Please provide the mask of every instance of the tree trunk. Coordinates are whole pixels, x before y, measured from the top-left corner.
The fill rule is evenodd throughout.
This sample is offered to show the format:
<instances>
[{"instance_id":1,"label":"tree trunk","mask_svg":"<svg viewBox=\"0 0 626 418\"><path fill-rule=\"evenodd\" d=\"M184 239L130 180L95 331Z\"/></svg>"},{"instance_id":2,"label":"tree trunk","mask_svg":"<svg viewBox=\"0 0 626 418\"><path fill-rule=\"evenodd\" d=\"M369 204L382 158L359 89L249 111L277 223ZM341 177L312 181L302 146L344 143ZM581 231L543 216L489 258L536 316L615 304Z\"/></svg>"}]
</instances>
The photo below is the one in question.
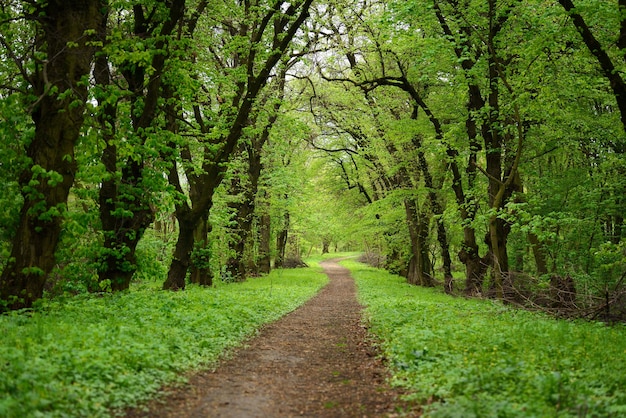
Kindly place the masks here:
<instances>
[{"instance_id":1,"label":"tree trunk","mask_svg":"<svg viewBox=\"0 0 626 418\"><path fill-rule=\"evenodd\" d=\"M143 163L133 161L125 166L122 172L122 176L125 180L125 184L115 184L113 180L103 182L100 192L100 200L101 204L100 217L104 234L104 249L100 260L99 281L104 284L109 283L111 291L119 291L128 289L136 268L136 247L144 233L154 219L154 214L143 196L143 191L141 187ZM124 209L131 213L131 216L120 216L118 209Z\"/></svg>"},{"instance_id":2,"label":"tree trunk","mask_svg":"<svg viewBox=\"0 0 626 418\"><path fill-rule=\"evenodd\" d=\"M492 286L495 290L495 296L500 299L504 296L504 281L509 275L509 268L507 248L508 235L510 231L510 225L499 217L499 212L506 204L519 183L519 174L517 170L521 148L522 135L521 120L512 121L501 113L500 105L501 63L497 54L496 37L508 17L508 13L496 20L497 10L496 0L488 0L489 8L490 24L487 43L490 53L488 57L488 76L489 92L488 96L489 114L482 126L482 135L484 139L484 147L486 155L486 174L488 178L488 198L489 206L492 212L485 241L490 247L492 265L493 281ZM508 130L501 126L518 126L518 148L517 153L512 152L511 142L513 137ZM515 155L515 160L511 161L511 155Z\"/></svg>"},{"instance_id":3,"label":"tree trunk","mask_svg":"<svg viewBox=\"0 0 626 418\"><path fill-rule=\"evenodd\" d=\"M32 118L35 125L35 136L25 152L32 162L32 167L21 174L20 181L24 195L24 200L16 233L13 238L10 258L0 277L0 299L7 302L6 307L10 309L26 308L42 296L47 277L54 266L54 255L61 230L63 214L77 168L74 156L74 150L83 122L87 89L85 80L89 75L94 49L90 44L91 38L84 34L89 30L97 30L104 3L98 0L87 0L80 2L70 2L59 0L51 0L44 6L45 16L40 19L43 35L36 49L46 51L47 60L41 68L37 67L32 78L34 90L39 96L33 107ZM73 92L66 97L60 97L69 90Z\"/></svg>"},{"instance_id":4,"label":"tree trunk","mask_svg":"<svg viewBox=\"0 0 626 418\"><path fill-rule=\"evenodd\" d=\"M264 274L269 274L271 269L271 251L270 247L271 237L271 220L270 215L265 207L263 212L260 217L259 228L260 232L259 245L259 252L258 265L259 273Z\"/></svg>"},{"instance_id":5,"label":"tree trunk","mask_svg":"<svg viewBox=\"0 0 626 418\"><path fill-rule=\"evenodd\" d=\"M229 204L229 206L234 209L236 226L233 230L234 240L231 240L230 247L232 255L227 263L227 269L237 281L244 281L248 272L245 258L247 253L251 253L251 251L246 251L251 242L249 238L252 229L254 217L255 205L258 189L258 182L262 171L261 156L262 147L269 137L270 130L277 117L272 117L270 120L263 133L259 138L251 140L252 144L247 146L248 174L249 183L242 186L242 179L235 175L231 185L231 194L234 196L241 194L243 200Z\"/></svg>"},{"instance_id":6,"label":"tree trunk","mask_svg":"<svg viewBox=\"0 0 626 418\"><path fill-rule=\"evenodd\" d=\"M247 271L244 256L247 233L246 235L241 229L233 232L229 246L231 253L231 255L228 260L225 267L227 272L232 276L235 281L244 281L247 275Z\"/></svg>"},{"instance_id":7,"label":"tree trunk","mask_svg":"<svg viewBox=\"0 0 626 418\"><path fill-rule=\"evenodd\" d=\"M492 215L489 222L488 232L486 236L486 242L490 248L491 262L493 280L491 285L491 289L494 293L495 297L502 299L504 295L504 280L509 272L507 246L507 234L504 229L504 221L495 215Z\"/></svg>"},{"instance_id":8,"label":"tree trunk","mask_svg":"<svg viewBox=\"0 0 626 418\"><path fill-rule=\"evenodd\" d=\"M483 258L480 257L478 253L478 247L469 247L464 245L462 249L459 253L459 260L464 263L466 270L466 279L464 293L468 296L478 296L482 294L485 275L489 264L489 253Z\"/></svg>"},{"instance_id":9,"label":"tree trunk","mask_svg":"<svg viewBox=\"0 0 626 418\"><path fill-rule=\"evenodd\" d=\"M241 183L240 173L234 173L230 189L230 194L236 199L240 196L240 201L229 202L228 206L234 214L233 227L228 228L230 237L229 242L230 255L225 268L235 281L244 281L246 276L246 270L244 260L245 243L252 223L251 220L250 196Z\"/></svg>"},{"instance_id":10,"label":"tree trunk","mask_svg":"<svg viewBox=\"0 0 626 418\"><path fill-rule=\"evenodd\" d=\"M213 282L213 274L210 267L210 245L208 240L208 236L211 231L211 226L208 220L208 216L204 215L194 230L194 241L195 245L194 252L194 256L191 264L190 275L190 282L204 286L212 286Z\"/></svg>"},{"instance_id":11,"label":"tree trunk","mask_svg":"<svg viewBox=\"0 0 626 418\"><path fill-rule=\"evenodd\" d=\"M447 153L451 157L450 166L453 176L452 186L462 221L464 234L462 247L458 254L459 260L465 265L466 273L465 288L464 292L468 295L477 295L481 293L486 270L485 259L480 257L473 223L477 209L476 201L465 192L460 170L455 160L457 152L449 149ZM466 168L467 184L470 191L474 188L477 166L477 155L481 148L478 138L478 129L475 115L483 109L485 104L479 85L471 81L468 85L468 99L466 104L467 114L465 125L469 143L469 156ZM471 54L465 52L473 49L471 27L465 24L460 27L460 32L463 36L459 45L454 42L455 36L450 28L438 2L434 2L435 13L444 33L453 42L455 53L460 62L462 69L468 75L467 80L476 80L468 74L474 69L476 62ZM464 21L458 8L455 12L455 20Z\"/></svg>"},{"instance_id":12,"label":"tree trunk","mask_svg":"<svg viewBox=\"0 0 626 418\"><path fill-rule=\"evenodd\" d=\"M444 288L446 292L451 293L453 286L453 280L451 264L452 264L449 248L449 243L443 217L443 208L435 191L434 182L424 153L422 149L422 143L421 138L417 135L413 135L413 143L416 147L418 151L418 163L424 179L424 183L427 188L432 212L437 216L436 220L437 224L437 239L440 247L442 258L442 265L444 273ZM422 103L424 109L435 128L438 137L443 143L443 132L439 121L426 106ZM417 117L417 105L413 114Z\"/></svg>"},{"instance_id":13,"label":"tree trunk","mask_svg":"<svg viewBox=\"0 0 626 418\"><path fill-rule=\"evenodd\" d=\"M323 246L322 250L322 254L326 254L330 252L329 251L330 241L327 239L323 239L322 244Z\"/></svg>"},{"instance_id":14,"label":"tree trunk","mask_svg":"<svg viewBox=\"0 0 626 418\"><path fill-rule=\"evenodd\" d=\"M100 255L99 282L101 287L89 289L93 291L101 291L103 287L119 290L127 288L125 284L130 282L135 263L134 255L124 252L125 245L116 241L114 231L117 218L113 214L116 208L115 199L117 192L117 184L115 180L117 171L118 157L115 141L117 110L117 105L109 102L106 94L96 96L99 108L98 121L100 125L101 137L104 142L104 148L101 155L101 161L108 176L102 181L99 193L100 220L105 237L104 250ZM101 50L95 60L94 69L94 77L96 84L104 90L111 82L111 78L108 58ZM102 42L106 42L108 21L108 13L102 17L98 31L99 38ZM127 262L126 268L121 267ZM123 261L126 255L127 260Z\"/></svg>"},{"instance_id":15,"label":"tree trunk","mask_svg":"<svg viewBox=\"0 0 626 418\"><path fill-rule=\"evenodd\" d=\"M194 245L194 233L199 221L190 216L183 217L178 215L179 231L178 238L166 280L163 285L163 290L183 290L185 287L185 281L187 272L190 265L191 257Z\"/></svg>"},{"instance_id":16,"label":"tree trunk","mask_svg":"<svg viewBox=\"0 0 626 418\"><path fill-rule=\"evenodd\" d=\"M281 229L277 235L277 239L276 250L277 254L274 263L274 268L281 268L284 266L286 250L288 235L289 225L290 221L289 212L285 211L283 224Z\"/></svg>"},{"instance_id":17,"label":"tree trunk","mask_svg":"<svg viewBox=\"0 0 626 418\"><path fill-rule=\"evenodd\" d=\"M154 214L148 203L150 191L144 185L144 161L140 151L138 156L134 155L125 159L119 180L116 175L103 182L100 194L100 214L105 239L99 274L100 281L105 284L109 281L112 291L127 289L136 269L135 253L137 244L154 219ZM148 66L142 66L135 63L125 63L120 67L131 94L131 120L138 147L143 147L147 138L146 133L153 124L158 115L162 83L162 75L167 61L168 39L184 14L186 0L174 0L168 4L168 15L162 22L155 22L145 15L141 6L133 7L134 37L156 36L151 31L160 23L159 39L154 47L157 52L153 56L149 67L151 74L147 75ZM107 147L102 157L107 170L117 174L117 157L115 148ZM112 159L107 163L106 158Z\"/></svg>"},{"instance_id":18,"label":"tree trunk","mask_svg":"<svg viewBox=\"0 0 626 418\"><path fill-rule=\"evenodd\" d=\"M406 219L408 226L411 244L411 253L412 255L410 260L407 281L411 284L430 287L434 286L432 274L432 266L430 260L428 248L428 219L423 213L419 213L417 206L417 202L413 199L407 199L404 201L405 207Z\"/></svg>"},{"instance_id":19,"label":"tree trunk","mask_svg":"<svg viewBox=\"0 0 626 418\"><path fill-rule=\"evenodd\" d=\"M528 235L528 239L530 243L534 258L536 267L536 273L540 276L548 274L548 270L543 245L539 240L536 234L529 232Z\"/></svg>"}]
</instances>

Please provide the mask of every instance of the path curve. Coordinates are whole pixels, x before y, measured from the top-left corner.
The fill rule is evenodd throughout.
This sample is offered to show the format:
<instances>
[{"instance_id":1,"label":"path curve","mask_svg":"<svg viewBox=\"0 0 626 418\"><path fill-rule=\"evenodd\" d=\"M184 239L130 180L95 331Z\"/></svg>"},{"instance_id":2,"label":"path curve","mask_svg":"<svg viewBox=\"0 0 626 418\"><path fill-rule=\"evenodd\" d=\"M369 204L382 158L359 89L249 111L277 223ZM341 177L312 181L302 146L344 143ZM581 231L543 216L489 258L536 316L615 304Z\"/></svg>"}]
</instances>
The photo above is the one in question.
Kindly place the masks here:
<instances>
[{"instance_id":1,"label":"path curve","mask_svg":"<svg viewBox=\"0 0 626 418\"><path fill-rule=\"evenodd\" d=\"M340 266L335 259L320 263L331 281L315 297L293 312L266 327L243 348L236 351L231 358L221 363L215 371L201 372L191 377L188 385L170 391L168 395L147 405L147 410L134 409L128 412L127 417L215 417L226 418L333 417L398 417L396 410L399 406L398 393L386 385L387 372L368 340L366 331L361 322L361 305L357 302L354 282L348 270Z\"/></svg>"}]
</instances>

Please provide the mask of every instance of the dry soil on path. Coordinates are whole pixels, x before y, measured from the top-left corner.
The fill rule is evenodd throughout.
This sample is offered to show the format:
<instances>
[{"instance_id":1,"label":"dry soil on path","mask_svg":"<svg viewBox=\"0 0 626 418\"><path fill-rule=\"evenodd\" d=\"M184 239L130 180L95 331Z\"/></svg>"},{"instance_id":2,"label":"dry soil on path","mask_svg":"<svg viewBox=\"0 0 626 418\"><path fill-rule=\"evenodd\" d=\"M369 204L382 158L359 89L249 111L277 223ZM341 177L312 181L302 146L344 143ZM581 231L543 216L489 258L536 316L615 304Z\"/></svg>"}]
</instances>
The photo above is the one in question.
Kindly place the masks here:
<instances>
[{"instance_id":1,"label":"dry soil on path","mask_svg":"<svg viewBox=\"0 0 626 418\"><path fill-rule=\"evenodd\" d=\"M128 411L127 417L228 417L237 418L260 417L376 417L417 416L417 413L403 412L407 407L399 399L399 392L386 385L387 371L372 345L361 320L362 306L357 302L354 282L348 270L338 265L336 260L328 260L321 264L330 279L329 284L307 303L282 319L263 328L258 335L212 370L194 374L185 386L167 390L162 398L148 404L145 408Z\"/></svg>"}]
</instances>

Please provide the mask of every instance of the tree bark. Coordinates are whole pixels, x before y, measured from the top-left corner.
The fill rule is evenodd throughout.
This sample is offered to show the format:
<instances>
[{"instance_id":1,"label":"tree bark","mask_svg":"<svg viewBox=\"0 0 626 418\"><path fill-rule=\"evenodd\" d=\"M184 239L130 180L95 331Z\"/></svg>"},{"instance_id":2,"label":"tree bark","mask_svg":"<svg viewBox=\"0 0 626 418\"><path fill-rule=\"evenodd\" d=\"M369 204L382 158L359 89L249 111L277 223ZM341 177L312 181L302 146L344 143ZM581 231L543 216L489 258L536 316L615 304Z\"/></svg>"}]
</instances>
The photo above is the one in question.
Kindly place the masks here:
<instances>
[{"instance_id":1,"label":"tree bark","mask_svg":"<svg viewBox=\"0 0 626 418\"><path fill-rule=\"evenodd\" d=\"M323 239L322 242L322 254L328 254L329 252L330 241L327 239Z\"/></svg>"},{"instance_id":2,"label":"tree bark","mask_svg":"<svg viewBox=\"0 0 626 418\"><path fill-rule=\"evenodd\" d=\"M252 253L252 251L246 251L251 242L249 238L253 225L259 181L263 167L261 160L261 154L263 147L269 138L270 132L277 118L283 95L286 72L283 68L280 75L281 77L278 84L280 100L274 107L274 111L259 138L251 138L251 143L246 145L248 182L243 186L241 178L234 178L231 185L231 195L242 195L242 200L233 202L229 206L234 209L236 226L233 232L234 238L231 242L231 255L226 267L235 279L239 281L244 281L248 272L245 258L247 253Z\"/></svg>"},{"instance_id":3,"label":"tree bark","mask_svg":"<svg viewBox=\"0 0 626 418\"><path fill-rule=\"evenodd\" d=\"M413 143L418 151L418 165L424 179L424 183L427 188L431 207L433 214L437 216L436 220L437 226L437 239L440 247L442 259L442 265L444 273L444 289L450 293L453 287L452 264L449 247L449 242L443 218L443 208L436 193L433 180L422 146L422 142L420 137L416 135L413 138ZM421 103L424 109L435 128L438 139L443 142L443 133L440 122L432 113L425 103ZM417 113L417 106L415 106L414 114L416 119Z\"/></svg>"},{"instance_id":4,"label":"tree bark","mask_svg":"<svg viewBox=\"0 0 626 418\"><path fill-rule=\"evenodd\" d=\"M411 258L409 264L409 270L407 279L408 283L416 285L430 287L434 286L434 282L432 274L432 266L430 260L428 248L428 219L424 213L420 213L418 209L417 202L413 199L405 199L404 203L407 223L411 242Z\"/></svg>"},{"instance_id":5,"label":"tree bark","mask_svg":"<svg viewBox=\"0 0 626 418\"><path fill-rule=\"evenodd\" d=\"M46 280L54 265L54 255L59 238L64 210L77 168L74 151L83 123L87 89L86 79L89 74L95 48L90 45L91 37L86 35L87 30L97 31L104 3L99 0L87 0L80 2L69 2L61 0L49 0L42 8L40 19L42 36L38 41L37 49L46 51L47 59L42 66L37 65L30 81L39 97L33 106L32 116L35 126L35 136L25 152L32 162L32 167L21 174L20 181L25 196L16 233L13 238L10 258L0 277L0 298L9 309L27 308L42 296ZM69 90L73 92L64 98L60 96Z\"/></svg>"},{"instance_id":6,"label":"tree bark","mask_svg":"<svg viewBox=\"0 0 626 418\"><path fill-rule=\"evenodd\" d=\"M103 182L100 194L100 201L109 202L101 206L100 217L104 234L104 249L100 260L99 281L104 284L109 283L111 291L119 291L128 289L132 278L136 270L136 246L146 230L154 219L154 214L148 203L144 198L145 191L141 186L143 175L143 163L134 161L126 165L122 170L122 176L125 184L112 184L108 181ZM133 216L119 216L117 209L123 209L131 212Z\"/></svg>"},{"instance_id":7,"label":"tree bark","mask_svg":"<svg viewBox=\"0 0 626 418\"><path fill-rule=\"evenodd\" d=\"M208 240L208 236L211 231L211 226L206 215L199 222L194 231L194 241L195 245L194 252L198 251L203 254L196 254L191 264L190 275L190 282L204 286L212 286L213 282L213 274L210 267L210 244Z\"/></svg>"},{"instance_id":8,"label":"tree bark","mask_svg":"<svg viewBox=\"0 0 626 418\"><path fill-rule=\"evenodd\" d=\"M276 251L276 255L274 263L274 268L281 268L284 266L288 236L288 233L290 221L289 211L285 211L283 218L283 223L280 230L277 235Z\"/></svg>"},{"instance_id":9,"label":"tree bark","mask_svg":"<svg viewBox=\"0 0 626 418\"><path fill-rule=\"evenodd\" d=\"M468 296L478 296L482 294L483 290L483 284L487 269L490 265L489 258L490 254L489 253L483 258L480 257L478 253L478 247L469 247L464 245L459 254L460 261L464 263L466 270L466 277L464 293Z\"/></svg>"},{"instance_id":10,"label":"tree bark","mask_svg":"<svg viewBox=\"0 0 626 418\"><path fill-rule=\"evenodd\" d=\"M530 232L528 234L528 238L534 258L535 262L536 270L537 275L542 276L548 274L548 269L543 246L536 234Z\"/></svg>"},{"instance_id":11,"label":"tree bark","mask_svg":"<svg viewBox=\"0 0 626 418\"><path fill-rule=\"evenodd\" d=\"M246 246L252 225L253 205L246 197L246 202L237 202L234 209L236 214L235 227L231 229L231 240L229 245L231 254L226 265L226 269L236 281L244 281L248 273L245 260Z\"/></svg>"},{"instance_id":12,"label":"tree bark","mask_svg":"<svg viewBox=\"0 0 626 418\"><path fill-rule=\"evenodd\" d=\"M518 170L521 153L523 135L522 121L517 108L515 121L501 114L500 101L500 84L506 84L500 60L497 54L496 37L510 15L511 9L506 13L498 15L497 10L497 0L489 0L489 31L487 39L488 59L488 80L489 90L487 102L489 106L489 114L481 128L486 156L486 174L488 178L488 202L492 213L489 220L488 231L485 241L490 246L493 280L492 287L495 291L495 296L501 300L504 295L504 282L509 276L509 267L507 247L508 236L510 232L510 226L507 221L500 218L499 213L505 206L514 192L520 189L521 182ZM501 126L517 126L517 150L512 152L513 135Z\"/></svg>"},{"instance_id":13,"label":"tree bark","mask_svg":"<svg viewBox=\"0 0 626 418\"><path fill-rule=\"evenodd\" d=\"M193 219L193 217L182 217L178 216L179 230L178 238L167 278L163 285L163 290L183 290L185 287L185 278L191 262L191 255L194 245L194 233L198 224L198 220Z\"/></svg>"},{"instance_id":14,"label":"tree bark","mask_svg":"<svg viewBox=\"0 0 626 418\"><path fill-rule=\"evenodd\" d=\"M260 274L269 274L271 269L271 251L270 247L271 237L271 219L266 207L264 210L259 219L259 228L260 232L259 243L259 248L258 269Z\"/></svg>"}]
</instances>

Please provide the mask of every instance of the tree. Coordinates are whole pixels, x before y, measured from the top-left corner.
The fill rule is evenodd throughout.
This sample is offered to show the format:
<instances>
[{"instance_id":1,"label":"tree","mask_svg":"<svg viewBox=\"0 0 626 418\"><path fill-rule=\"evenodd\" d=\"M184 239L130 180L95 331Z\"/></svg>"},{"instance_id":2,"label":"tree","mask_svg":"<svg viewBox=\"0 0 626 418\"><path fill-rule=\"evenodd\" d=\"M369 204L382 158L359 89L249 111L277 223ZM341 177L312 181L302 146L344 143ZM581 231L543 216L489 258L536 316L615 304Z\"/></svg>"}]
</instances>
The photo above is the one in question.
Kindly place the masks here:
<instances>
[{"instance_id":1,"label":"tree","mask_svg":"<svg viewBox=\"0 0 626 418\"><path fill-rule=\"evenodd\" d=\"M89 74L96 43L95 37L104 3L98 0L89 0L81 2L49 1L41 5L3 5L3 33L9 34L12 27L24 24L23 18L14 19L10 14L17 12L29 17L33 38L20 39L33 45L29 52L14 50L14 42L2 35L3 55L11 59L21 75L25 88L22 93L30 98L29 110L36 132L24 151L31 162L19 177L24 200L13 240L11 255L0 277L0 297L10 309L29 307L42 296L47 277L54 265L54 254L58 241L65 207L76 170L74 151L84 119Z\"/></svg>"},{"instance_id":2,"label":"tree","mask_svg":"<svg viewBox=\"0 0 626 418\"><path fill-rule=\"evenodd\" d=\"M580 12L575 6L572 0L559 0L560 4L568 13L573 23L577 29L589 51L596 59L601 69L603 75L608 80L616 101L621 117L621 121L626 131L626 84L620 73L616 58L612 58L607 50L600 42L593 32ZM618 0L616 6L613 10L614 15L618 17L619 25L619 31L616 35L615 44L619 50L617 54L622 60L626 58L626 17L625 13L626 7L626 2L623 0Z\"/></svg>"},{"instance_id":3,"label":"tree","mask_svg":"<svg viewBox=\"0 0 626 418\"><path fill-rule=\"evenodd\" d=\"M190 203L186 200L176 169L170 171L171 182L181 197L178 201L176 211L179 227L179 234L168 276L163 287L170 290L183 289L194 243L193 232L201 219L210 211L213 203L213 194L224 177L225 167L243 134L250 116L256 111L255 102L272 76L275 67L287 52L292 40L307 17L312 0L304 0L296 3L277 2L264 9L264 2L253 5L247 2L234 9L224 9L214 17L215 24L210 30L214 43L208 47L215 60L216 74L223 78L225 90L216 92L215 102L219 104L218 112L210 110L212 100L198 101L194 105L195 122L203 134L211 134L200 163L201 173L187 178L192 191L189 196ZM233 10L237 19L232 20Z\"/></svg>"},{"instance_id":4,"label":"tree","mask_svg":"<svg viewBox=\"0 0 626 418\"><path fill-rule=\"evenodd\" d=\"M151 137L158 135L162 127L160 100L165 96L163 81L169 62L179 57L173 57L175 28L179 26L185 11L185 0L177 0L172 2L156 1L145 5L135 4L132 10L132 28L129 34L114 28L115 42L110 42L98 57L96 75L100 90L98 97L101 109L100 116L105 147L102 153L102 162L107 172L100 189L100 216L104 237L104 248L101 256L99 276L103 287L109 285L112 290L123 290L128 288L136 267L135 251L140 238L155 218L151 205L154 193L149 181L159 179L159 175L153 175L154 165L148 162L155 154L159 157L163 155L162 146ZM121 96L129 101L128 116L131 125L120 131L115 128L123 114L118 112L116 99ZM114 76L123 77L125 87L121 92L111 85ZM111 66L115 67L116 75L110 76Z\"/></svg>"},{"instance_id":5,"label":"tree","mask_svg":"<svg viewBox=\"0 0 626 418\"><path fill-rule=\"evenodd\" d=\"M262 157L262 151L270 136L271 131L279 115L284 96L285 81L289 63L285 63L278 69L278 73L272 80L272 85L268 86L264 95L259 101L261 109L250 122L252 130L240 144L241 153L247 164L245 175L237 173L233 175L231 182L231 194L235 198L229 205L233 211L235 225L233 237L231 237L231 256L226 267L228 272L239 281L245 280L247 274L251 273L246 266L246 255L251 253L251 245L255 242L250 239L254 218L259 181L263 170ZM255 125L259 125L255 130Z\"/></svg>"}]
</instances>

